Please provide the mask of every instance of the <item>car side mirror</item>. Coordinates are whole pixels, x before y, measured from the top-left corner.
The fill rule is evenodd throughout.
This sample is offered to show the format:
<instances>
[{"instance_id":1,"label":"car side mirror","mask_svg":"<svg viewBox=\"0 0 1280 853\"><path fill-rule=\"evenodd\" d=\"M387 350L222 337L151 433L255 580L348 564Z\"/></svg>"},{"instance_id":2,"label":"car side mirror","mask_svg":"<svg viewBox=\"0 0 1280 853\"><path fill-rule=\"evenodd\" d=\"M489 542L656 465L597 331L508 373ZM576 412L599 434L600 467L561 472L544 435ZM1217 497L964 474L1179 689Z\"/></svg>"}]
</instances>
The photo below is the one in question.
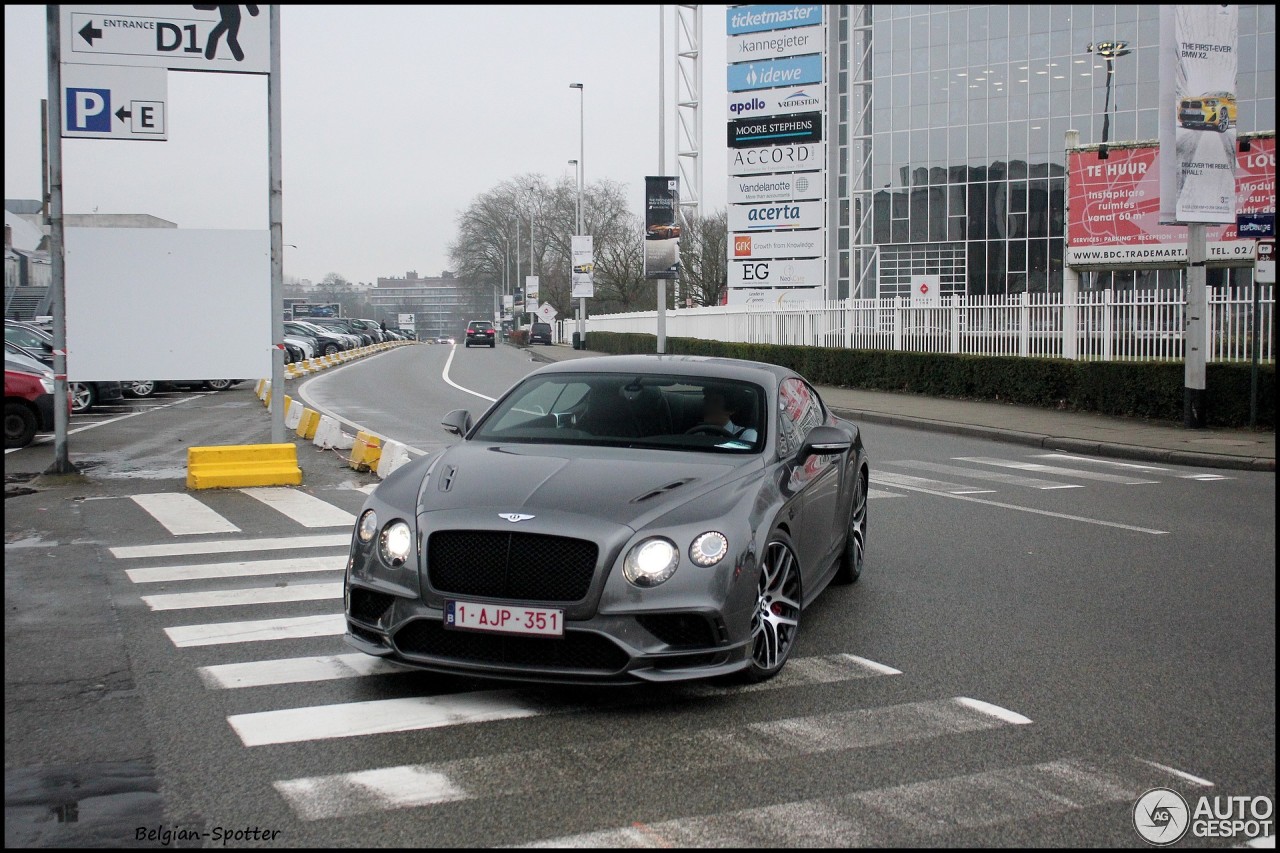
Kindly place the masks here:
<instances>
[{"instance_id":1,"label":"car side mirror","mask_svg":"<svg viewBox=\"0 0 1280 853\"><path fill-rule=\"evenodd\" d=\"M802 462L814 455L836 455L846 453L852 446L852 439L843 431L836 427L825 425L819 425L810 430L797 454L798 461Z\"/></svg>"},{"instance_id":2,"label":"car side mirror","mask_svg":"<svg viewBox=\"0 0 1280 853\"><path fill-rule=\"evenodd\" d=\"M470 431L473 422L470 413L464 409L456 409L447 413L441 420L441 424L447 432L457 435L463 436Z\"/></svg>"}]
</instances>

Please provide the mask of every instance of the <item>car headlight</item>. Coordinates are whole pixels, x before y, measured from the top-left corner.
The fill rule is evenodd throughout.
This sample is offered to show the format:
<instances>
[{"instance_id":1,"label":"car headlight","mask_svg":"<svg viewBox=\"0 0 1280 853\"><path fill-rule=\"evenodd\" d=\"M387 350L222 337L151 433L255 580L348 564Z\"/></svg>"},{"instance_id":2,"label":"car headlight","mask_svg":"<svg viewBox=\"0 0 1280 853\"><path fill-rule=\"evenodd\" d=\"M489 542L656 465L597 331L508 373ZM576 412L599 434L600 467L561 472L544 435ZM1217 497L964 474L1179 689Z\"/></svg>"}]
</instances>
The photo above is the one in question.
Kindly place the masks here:
<instances>
[{"instance_id":1,"label":"car headlight","mask_svg":"<svg viewBox=\"0 0 1280 853\"><path fill-rule=\"evenodd\" d=\"M693 563L701 567L710 567L719 562L727 554L727 538L722 534L715 531L708 531L695 538L690 547L689 555Z\"/></svg>"},{"instance_id":2,"label":"car headlight","mask_svg":"<svg viewBox=\"0 0 1280 853\"><path fill-rule=\"evenodd\" d=\"M367 543L371 541L376 534L377 528L377 517L374 510L369 509L362 514L358 522L357 529L357 537L363 543Z\"/></svg>"},{"instance_id":3,"label":"car headlight","mask_svg":"<svg viewBox=\"0 0 1280 853\"><path fill-rule=\"evenodd\" d=\"M380 555L384 562L393 567L398 567L404 564L412 550L413 538L409 527L404 521L396 521L383 528L379 544Z\"/></svg>"},{"instance_id":4,"label":"car headlight","mask_svg":"<svg viewBox=\"0 0 1280 853\"><path fill-rule=\"evenodd\" d=\"M679 562L679 551L672 541L661 538L649 538L633 546L624 558L623 576L632 584L641 587L654 587L664 582L674 574Z\"/></svg>"}]
</instances>

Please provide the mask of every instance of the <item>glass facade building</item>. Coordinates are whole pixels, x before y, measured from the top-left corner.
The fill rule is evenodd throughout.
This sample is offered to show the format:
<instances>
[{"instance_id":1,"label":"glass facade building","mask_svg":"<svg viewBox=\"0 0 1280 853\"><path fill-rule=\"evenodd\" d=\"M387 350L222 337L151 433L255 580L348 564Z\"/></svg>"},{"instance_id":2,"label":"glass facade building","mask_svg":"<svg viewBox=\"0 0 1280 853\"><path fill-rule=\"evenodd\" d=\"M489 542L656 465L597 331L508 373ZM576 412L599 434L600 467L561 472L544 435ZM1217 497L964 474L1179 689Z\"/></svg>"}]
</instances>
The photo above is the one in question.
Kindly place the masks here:
<instances>
[{"instance_id":1,"label":"glass facade building","mask_svg":"<svg viewBox=\"0 0 1280 853\"><path fill-rule=\"evenodd\" d=\"M908 296L911 275L939 276L943 293L1002 294L1061 292L1066 226L1066 131L1079 131L1079 144L1152 142L1158 138L1160 11L1159 5L1050 5L1031 6L829 5L835 129L828 142L837 145L836 286L831 298ZM1239 5L1238 133L1275 132L1275 7ZM1084 275L1080 289L1178 287L1180 270L1118 270ZM1208 284L1221 286L1243 270L1213 270ZM1124 42L1123 49L1097 50L1106 43Z\"/></svg>"}]
</instances>

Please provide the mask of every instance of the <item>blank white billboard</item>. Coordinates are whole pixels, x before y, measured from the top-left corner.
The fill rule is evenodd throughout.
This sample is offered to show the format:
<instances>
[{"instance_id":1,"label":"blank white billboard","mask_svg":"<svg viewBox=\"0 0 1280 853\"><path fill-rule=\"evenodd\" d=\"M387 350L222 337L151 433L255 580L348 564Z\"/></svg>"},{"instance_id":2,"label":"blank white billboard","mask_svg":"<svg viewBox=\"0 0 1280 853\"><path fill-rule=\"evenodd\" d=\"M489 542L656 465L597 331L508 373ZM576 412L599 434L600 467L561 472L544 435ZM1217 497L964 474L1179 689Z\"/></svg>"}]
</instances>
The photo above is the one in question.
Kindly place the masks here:
<instances>
[{"instance_id":1,"label":"blank white billboard","mask_svg":"<svg viewBox=\"0 0 1280 853\"><path fill-rule=\"evenodd\" d=\"M268 230L206 230L192 229L71 227L65 229L65 307L68 378L77 381L217 379L257 379L271 376L271 334L270 239Z\"/></svg>"}]
</instances>

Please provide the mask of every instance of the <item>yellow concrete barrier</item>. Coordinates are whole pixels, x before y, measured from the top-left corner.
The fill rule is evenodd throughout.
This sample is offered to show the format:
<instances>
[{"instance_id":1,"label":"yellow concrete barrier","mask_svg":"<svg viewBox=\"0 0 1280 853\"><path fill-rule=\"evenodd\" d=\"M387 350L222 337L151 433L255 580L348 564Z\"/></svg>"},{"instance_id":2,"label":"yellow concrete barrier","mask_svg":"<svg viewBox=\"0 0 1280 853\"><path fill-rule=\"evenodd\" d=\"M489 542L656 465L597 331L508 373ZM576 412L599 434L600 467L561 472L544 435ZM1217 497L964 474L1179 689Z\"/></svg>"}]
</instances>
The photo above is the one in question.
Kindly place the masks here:
<instances>
[{"instance_id":1,"label":"yellow concrete barrier","mask_svg":"<svg viewBox=\"0 0 1280 853\"><path fill-rule=\"evenodd\" d=\"M305 439L310 440L314 438L317 427L320 421L320 414L317 412L308 408L304 408L298 424L296 430L298 436Z\"/></svg>"},{"instance_id":2,"label":"yellow concrete barrier","mask_svg":"<svg viewBox=\"0 0 1280 853\"><path fill-rule=\"evenodd\" d=\"M276 444L188 447L188 464L187 485L188 489L235 488L254 486L296 485L301 483L302 474L297 462L297 447L291 443Z\"/></svg>"},{"instance_id":3,"label":"yellow concrete barrier","mask_svg":"<svg viewBox=\"0 0 1280 853\"><path fill-rule=\"evenodd\" d=\"M381 454L381 440L372 434L359 430L353 443L349 466L357 470L372 470L376 468Z\"/></svg>"}]
</instances>

